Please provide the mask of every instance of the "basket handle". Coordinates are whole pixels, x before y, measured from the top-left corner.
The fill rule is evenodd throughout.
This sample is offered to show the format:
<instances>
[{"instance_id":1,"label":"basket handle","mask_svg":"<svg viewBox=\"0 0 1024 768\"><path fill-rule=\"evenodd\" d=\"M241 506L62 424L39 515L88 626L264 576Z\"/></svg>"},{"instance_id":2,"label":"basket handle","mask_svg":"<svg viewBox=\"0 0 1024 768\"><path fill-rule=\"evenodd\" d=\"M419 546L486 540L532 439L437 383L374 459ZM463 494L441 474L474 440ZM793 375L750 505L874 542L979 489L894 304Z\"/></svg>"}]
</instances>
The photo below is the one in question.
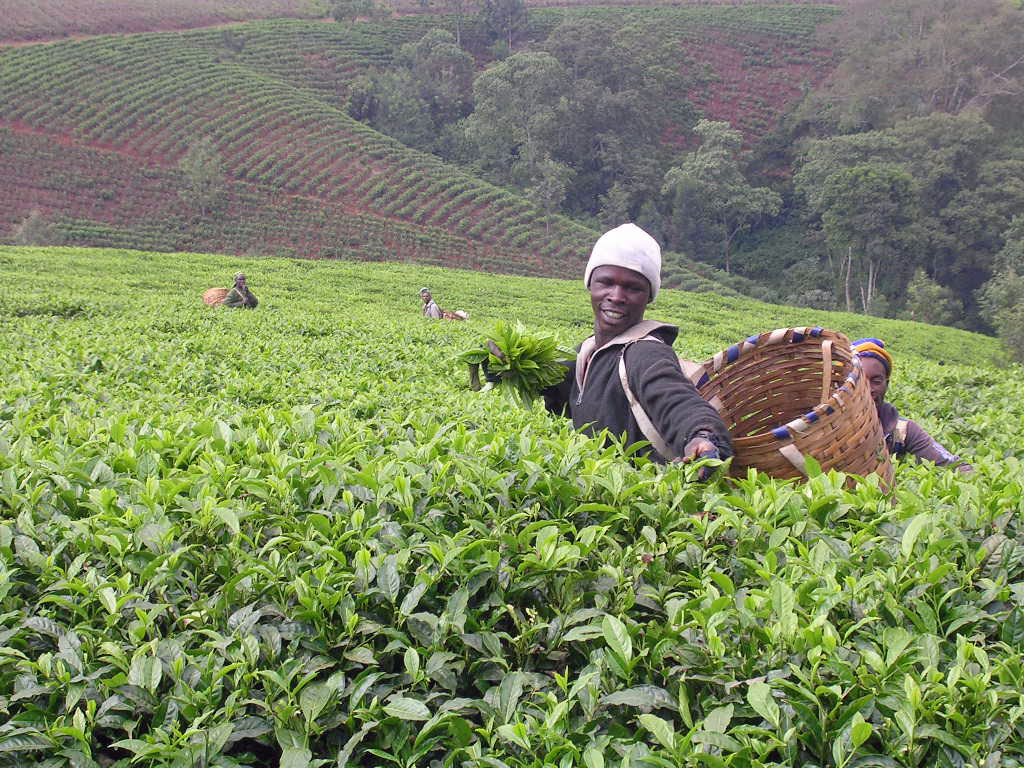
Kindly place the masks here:
<instances>
[{"instance_id":1,"label":"basket handle","mask_svg":"<svg viewBox=\"0 0 1024 768\"><path fill-rule=\"evenodd\" d=\"M793 443L789 443L778 448L779 453L796 469L800 472L803 477L807 477L805 458L798 448Z\"/></svg>"},{"instance_id":2,"label":"basket handle","mask_svg":"<svg viewBox=\"0 0 1024 768\"><path fill-rule=\"evenodd\" d=\"M822 390L820 402L824 403L829 397L831 388L832 368L832 346L833 342L830 340L824 340L821 345L823 362L822 385Z\"/></svg>"}]
</instances>

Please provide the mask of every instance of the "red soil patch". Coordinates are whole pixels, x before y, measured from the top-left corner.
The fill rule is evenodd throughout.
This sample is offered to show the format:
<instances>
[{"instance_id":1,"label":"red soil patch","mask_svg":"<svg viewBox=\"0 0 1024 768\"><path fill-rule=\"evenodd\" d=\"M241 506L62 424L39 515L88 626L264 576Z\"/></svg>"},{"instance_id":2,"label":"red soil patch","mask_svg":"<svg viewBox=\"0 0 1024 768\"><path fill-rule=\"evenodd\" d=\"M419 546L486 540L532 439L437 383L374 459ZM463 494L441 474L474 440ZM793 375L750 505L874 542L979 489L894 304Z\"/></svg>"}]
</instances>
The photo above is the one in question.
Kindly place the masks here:
<instances>
[{"instance_id":1,"label":"red soil patch","mask_svg":"<svg viewBox=\"0 0 1024 768\"><path fill-rule=\"evenodd\" d=\"M727 122L743 133L748 142L765 133L785 110L800 99L805 91L816 87L834 68L834 58L831 52L818 49L802 48L788 41L768 36L746 35L740 39L718 30L706 30L704 36L686 51L699 66L707 66L709 77L705 85L688 96L702 110L707 118Z\"/></svg>"}]
</instances>

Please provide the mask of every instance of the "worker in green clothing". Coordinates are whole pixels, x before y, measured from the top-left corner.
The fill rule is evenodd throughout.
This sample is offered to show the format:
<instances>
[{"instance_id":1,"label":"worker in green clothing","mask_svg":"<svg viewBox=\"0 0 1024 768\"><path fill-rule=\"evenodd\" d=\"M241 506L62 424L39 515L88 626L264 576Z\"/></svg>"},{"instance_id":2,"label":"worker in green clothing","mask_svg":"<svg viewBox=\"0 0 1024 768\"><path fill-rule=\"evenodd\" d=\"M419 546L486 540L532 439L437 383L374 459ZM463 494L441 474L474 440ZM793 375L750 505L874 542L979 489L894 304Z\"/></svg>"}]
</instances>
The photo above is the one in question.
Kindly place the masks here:
<instances>
[{"instance_id":1,"label":"worker in green clothing","mask_svg":"<svg viewBox=\"0 0 1024 768\"><path fill-rule=\"evenodd\" d=\"M258 304L258 300L249 289L246 282L246 277L244 273L236 273L234 280L234 285L224 298L220 305L227 307L240 308L255 308Z\"/></svg>"}]
</instances>

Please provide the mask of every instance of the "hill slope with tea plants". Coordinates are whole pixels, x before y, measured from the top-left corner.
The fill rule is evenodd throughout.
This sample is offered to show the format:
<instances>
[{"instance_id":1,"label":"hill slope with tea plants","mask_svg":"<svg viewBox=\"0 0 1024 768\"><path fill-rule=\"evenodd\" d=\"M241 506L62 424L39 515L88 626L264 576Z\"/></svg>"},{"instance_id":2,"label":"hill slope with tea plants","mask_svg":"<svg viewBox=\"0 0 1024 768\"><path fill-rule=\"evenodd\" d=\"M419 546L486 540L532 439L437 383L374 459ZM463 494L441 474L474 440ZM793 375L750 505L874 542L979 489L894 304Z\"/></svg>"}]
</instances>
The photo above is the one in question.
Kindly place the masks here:
<instances>
[{"instance_id":1,"label":"hill slope with tea plants","mask_svg":"<svg viewBox=\"0 0 1024 768\"><path fill-rule=\"evenodd\" d=\"M29 242L286 255L311 258L356 257L532 275L562 276L579 268L597 232L428 154L416 151L352 119L344 107L355 79L388 64L401 44L420 39L429 29L454 27L451 16L426 14L350 25L283 18L176 33L134 34L0 48L0 232L8 239L37 223ZM712 116L730 119L750 135L766 129L784 104L798 95L798 83L821 75L830 57L810 44L815 26L836 13L831 7L730 7L533 9L528 34L537 43L566 18L642 29L644 34L680 41L680 66L701 74L689 96ZM723 293L757 293L757 286L677 254L666 255L666 281L679 287Z\"/></svg>"},{"instance_id":2,"label":"hill slope with tea plants","mask_svg":"<svg viewBox=\"0 0 1024 768\"><path fill-rule=\"evenodd\" d=\"M889 497L869 482L847 491L840 475L816 476L804 487L759 477L695 484L691 468L630 464L619 448L577 435L566 422L469 389L455 355L477 344L496 319L517 319L569 346L586 335L591 320L582 284L401 265L53 248L0 248L0 707L0 764L53 766L588 766L1013 766L1024 758L1024 558L1019 521L1024 490L1024 393L1020 368L995 368L993 340L949 329L771 306L734 298L665 290L648 314L682 326L678 350L698 359L752 333L789 323L885 336L897 358L892 400L978 468L969 476L901 463ZM253 312L209 309L198 295L243 268L261 304ZM417 288L427 284L443 307L468 309L467 323L429 321L420 315Z\"/></svg>"}]
</instances>

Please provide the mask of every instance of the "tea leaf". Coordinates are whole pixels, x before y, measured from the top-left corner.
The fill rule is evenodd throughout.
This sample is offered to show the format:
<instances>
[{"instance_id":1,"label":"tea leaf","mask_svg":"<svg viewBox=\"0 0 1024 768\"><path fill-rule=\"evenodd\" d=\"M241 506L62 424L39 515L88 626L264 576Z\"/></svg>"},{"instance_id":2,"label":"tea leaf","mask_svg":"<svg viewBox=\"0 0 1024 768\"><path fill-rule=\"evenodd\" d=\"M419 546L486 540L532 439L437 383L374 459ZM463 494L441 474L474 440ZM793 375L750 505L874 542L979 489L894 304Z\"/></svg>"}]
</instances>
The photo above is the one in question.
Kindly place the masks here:
<instances>
[{"instance_id":1,"label":"tea leaf","mask_svg":"<svg viewBox=\"0 0 1024 768\"><path fill-rule=\"evenodd\" d=\"M930 522L931 516L925 512L916 516L911 520L903 534L901 541L901 552L904 558L909 558L913 550L917 539L924 527Z\"/></svg>"},{"instance_id":2,"label":"tea leaf","mask_svg":"<svg viewBox=\"0 0 1024 768\"><path fill-rule=\"evenodd\" d=\"M312 759L312 753L308 748L294 746L290 746L283 749L280 761L280 768L308 768Z\"/></svg>"},{"instance_id":3,"label":"tea leaf","mask_svg":"<svg viewBox=\"0 0 1024 768\"><path fill-rule=\"evenodd\" d=\"M645 728L651 732L666 749L672 751L675 747L675 734L674 730L669 722L661 718L651 714L642 714L638 716L638 722Z\"/></svg>"},{"instance_id":4,"label":"tea leaf","mask_svg":"<svg viewBox=\"0 0 1024 768\"><path fill-rule=\"evenodd\" d=\"M763 682L754 682L749 685L747 695L748 702L757 713L775 727L779 727L780 718L779 707L773 700L770 686Z\"/></svg>"},{"instance_id":5,"label":"tea leaf","mask_svg":"<svg viewBox=\"0 0 1024 768\"><path fill-rule=\"evenodd\" d=\"M612 650L628 663L632 658L632 643L628 632L622 622L608 613L602 620L602 631L606 642Z\"/></svg>"},{"instance_id":6,"label":"tea leaf","mask_svg":"<svg viewBox=\"0 0 1024 768\"><path fill-rule=\"evenodd\" d=\"M404 697L397 697L389 701L383 708L389 716L398 718L404 720L421 721L430 719L431 715L430 711L422 701L415 699Z\"/></svg>"},{"instance_id":7,"label":"tea leaf","mask_svg":"<svg viewBox=\"0 0 1024 768\"><path fill-rule=\"evenodd\" d=\"M601 705L623 705L638 708L644 711L649 711L659 708L674 709L675 703L669 693L660 687L648 685L641 685L607 694L601 700Z\"/></svg>"}]
</instances>

